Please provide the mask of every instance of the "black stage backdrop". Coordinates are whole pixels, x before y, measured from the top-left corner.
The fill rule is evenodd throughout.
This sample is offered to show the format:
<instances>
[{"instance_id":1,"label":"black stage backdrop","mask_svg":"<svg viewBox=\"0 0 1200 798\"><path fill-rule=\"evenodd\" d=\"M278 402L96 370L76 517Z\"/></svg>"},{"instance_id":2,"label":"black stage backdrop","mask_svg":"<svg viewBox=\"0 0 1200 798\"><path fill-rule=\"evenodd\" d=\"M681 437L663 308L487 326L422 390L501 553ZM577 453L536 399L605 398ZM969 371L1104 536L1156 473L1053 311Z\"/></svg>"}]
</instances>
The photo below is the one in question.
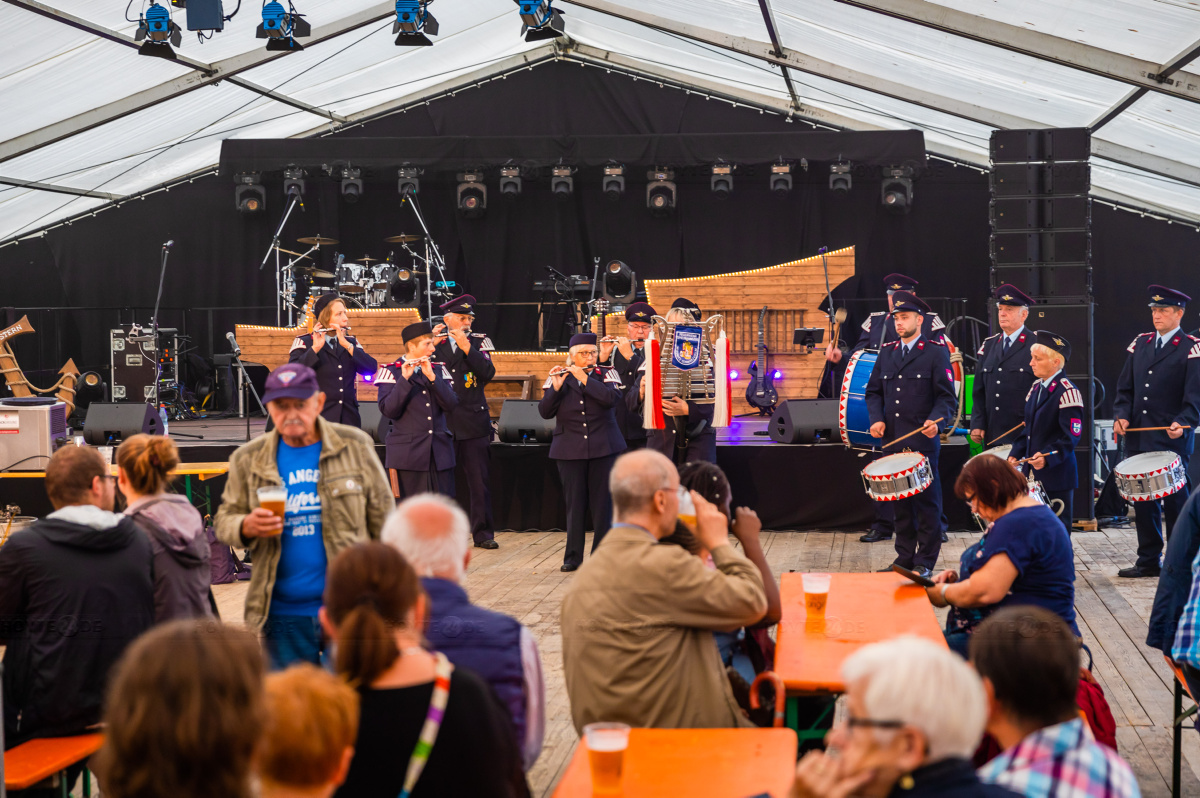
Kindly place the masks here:
<instances>
[{"instance_id":1,"label":"black stage backdrop","mask_svg":"<svg viewBox=\"0 0 1200 798\"><path fill-rule=\"evenodd\" d=\"M764 170L736 175L733 196L724 202L711 195L707 177L692 168L679 176L678 212L668 218L654 218L645 209L645 175L633 169L622 201L610 204L601 194L599 169L580 170L571 201L554 202L546 178L526 180L523 195L512 204L502 202L491 175L486 218L463 220L454 212L454 177L428 173L421 181L420 203L448 264L449 276L481 299L478 329L488 331L501 349L531 348L537 344L535 307L536 300L530 286L549 265L569 274L591 274L591 257L623 259L643 278L695 276L772 265L815 253L819 247L857 246L858 279L846 292L861 298L878 299L883 275L897 270L917 277L926 296L968 297L970 314L983 318L988 277L988 177L970 169L932 160L916 182L913 212L894 216L880 205L880 176L877 167L858 167L850 195L836 198L828 188L828 163L817 162L795 176L795 189L782 201L769 193ZM176 240L164 287L162 324L186 328L204 353L227 351L223 336L236 322L273 323L274 275L257 268L284 207L279 176L267 177L268 207L266 214L247 218L235 212L231 180L212 176L51 231L43 237L0 250L0 279L10 322L28 308L68 308L29 314L40 333L13 342L22 365L44 385L68 356L85 368L107 367L107 329L121 321L147 322L155 299L161 241ZM551 63L337 134L346 137L686 134L732 134L807 130L809 126L643 80L563 63ZM1111 394L1128 339L1149 326L1141 289L1149 282L1161 282L1194 293L1192 255L1200 238L1189 229L1098 206L1094 211L1097 318L1097 372ZM388 255L384 237L418 229L414 217L399 201L394 170L366 173L366 193L356 205L341 201L335 180L311 178L304 211L295 212L283 235L289 249L299 236L321 234L342 240L337 249L351 257ZM321 252L326 267L333 263L333 249Z\"/></svg>"}]
</instances>

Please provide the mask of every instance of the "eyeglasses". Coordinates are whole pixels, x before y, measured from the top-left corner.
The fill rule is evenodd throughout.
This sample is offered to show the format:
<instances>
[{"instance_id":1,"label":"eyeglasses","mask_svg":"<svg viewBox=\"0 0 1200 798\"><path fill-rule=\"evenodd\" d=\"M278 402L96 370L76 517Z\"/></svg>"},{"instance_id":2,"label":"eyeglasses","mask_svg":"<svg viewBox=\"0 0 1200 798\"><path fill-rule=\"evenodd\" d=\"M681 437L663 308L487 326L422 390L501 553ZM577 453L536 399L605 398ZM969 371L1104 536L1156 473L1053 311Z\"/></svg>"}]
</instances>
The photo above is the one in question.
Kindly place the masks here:
<instances>
[{"instance_id":1,"label":"eyeglasses","mask_svg":"<svg viewBox=\"0 0 1200 798\"><path fill-rule=\"evenodd\" d=\"M905 722L898 720L879 720L868 718L859 718L851 716L846 718L846 725L852 728L858 727L873 728L897 729L905 727Z\"/></svg>"}]
</instances>

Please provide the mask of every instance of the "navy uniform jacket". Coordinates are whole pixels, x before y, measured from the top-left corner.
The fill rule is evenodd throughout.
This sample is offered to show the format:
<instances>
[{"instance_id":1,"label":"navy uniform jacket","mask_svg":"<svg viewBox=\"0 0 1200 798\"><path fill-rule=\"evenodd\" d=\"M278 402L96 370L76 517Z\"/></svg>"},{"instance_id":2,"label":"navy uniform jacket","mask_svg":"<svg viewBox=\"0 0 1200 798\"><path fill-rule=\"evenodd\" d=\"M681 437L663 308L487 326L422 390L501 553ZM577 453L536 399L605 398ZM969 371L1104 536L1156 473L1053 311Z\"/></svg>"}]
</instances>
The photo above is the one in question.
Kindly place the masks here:
<instances>
[{"instance_id":1,"label":"navy uniform jacket","mask_svg":"<svg viewBox=\"0 0 1200 798\"><path fill-rule=\"evenodd\" d=\"M1024 423L1009 455L1017 459L1047 452L1045 468L1036 471L1029 463L1022 466L1023 473L1039 481L1047 491L1062 491L1076 489L1078 483L1075 447L1080 438L1084 419L1082 395L1078 388L1059 372L1050 382L1047 390L1040 390L1041 382L1036 380L1029 389L1024 402Z\"/></svg>"},{"instance_id":2,"label":"navy uniform jacket","mask_svg":"<svg viewBox=\"0 0 1200 798\"><path fill-rule=\"evenodd\" d=\"M1127 349L1128 356L1118 381L1113 418L1128 420L1131 427L1166 426L1176 422L1185 428L1184 435L1173 440L1163 431L1127 434L1127 452L1172 451L1186 457L1193 451L1193 429L1200 421L1200 339L1178 331L1158 354L1155 350L1157 333L1144 333L1137 336Z\"/></svg>"},{"instance_id":3,"label":"navy uniform jacket","mask_svg":"<svg viewBox=\"0 0 1200 798\"><path fill-rule=\"evenodd\" d=\"M887 428L880 443L886 443L923 426L927 420L942 418L937 427L942 431L952 422L957 406L948 351L944 344L921 335L913 343L909 356L902 360L900 341L886 343L880 351L866 390L866 399L871 423L884 422ZM886 450L891 454L907 448L936 456L940 443L939 437L930 438L919 433L906 439L902 445Z\"/></svg>"},{"instance_id":4,"label":"navy uniform jacket","mask_svg":"<svg viewBox=\"0 0 1200 798\"><path fill-rule=\"evenodd\" d=\"M458 406L458 399L451 386L449 373L443 364L434 363L432 367L435 377L432 384L419 368L407 379L403 378L400 361L380 367L375 380L378 390L378 403L382 416L395 420L386 440L386 464L388 468L413 471L446 470L455 467L453 439L445 418Z\"/></svg>"},{"instance_id":5,"label":"navy uniform jacket","mask_svg":"<svg viewBox=\"0 0 1200 798\"><path fill-rule=\"evenodd\" d=\"M986 338L979 350L974 382L971 430L986 430L985 444L1024 421L1023 409L1032 373L1029 348L1037 341L1026 327L1010 346L1007 355L1003 354L1003 332ZM1004 438L998 444L1012 444L1018 431Z\"/></svg>"},{"instance_id":6,"label":"navy uniform jacket","mask_svg":"<svg viewBox=\"0 0 1200 798\"><path fill-rule=\"evenodd\" d=\"M634 346L632 358L626 359L615 346L612 354L613 368L620 378L627 401L631 390L636 400L637 382L641 368L645 360L645 349ZM647 435L636 407L632 409L628 401L618 403L616 415L618 423L626 441L644 440Z\"/></svg>"},{"instance_id":7,"label":"navy uniform jacket","mask_svg":"<svg viewBox=\"0 0 1200 798\"><path fill-rule=\"evenodd\" d=\"M894 319L889 312L881 311L870 314L862 326L862 331L859 338L852 351L856 352L866 349L879 350L883 344L900 339L894 327ZM944 337L945 325L937 314L929 314L923 324L922 334L932 340L940 342Z\"/></svg>"},{"instance_id":8,"label":"navy uniform jacket","mask_svg":"<svg viewBox=\"0 0 1200 798\"><path fill-rule=\"evenodd\" d=\"M582 386L572 374L566 377L560 390L555 390L549 378L544 386L544 394L539 403L539 413L545 419L555 418L556 423L549 455L550 459L577 460L600 458L624 451L627 447L616 420L615 411L622 398L620 377L614 369L607 367L597 367L588 373L587 384Z\"/></svg>"},{"instance_id":9,"label":"navy uniform jacket","mask_svg":"<svg viewBox=\"0 0 1200 798\"><path fill-rule=\"evenodd\" d=\"M303 364L313 369L317 375L319 387L326 395L322 416L328 421L346 424L357 427L361 426L355 383L356 374L373 375L379 367L377 361L366 353L353 336L345 336L354 348L353 355L338 343L327 344L318 352L313 350L313 334L305 334L294 339L289 355L289 362Z\"/></svg>"},{"instance_id":10,"label":"navy uniform jacket","mask_svg":"<svg viewBox=\"0 0 1200 798\"><path fill-rule=\"evenodd\" d=\"M484 437L491 438L492 432L491 420L484 389L497 372L487 352L495 350L487 336L476 337L472 334L470 351L464 355L463 351L452 346L449 340L439 343L435 350L435 357L444 363L449 373L454 391L458 398L458 406L449 415L448 427L456 440L463 440Z\"/></svg>"}]
</instances>

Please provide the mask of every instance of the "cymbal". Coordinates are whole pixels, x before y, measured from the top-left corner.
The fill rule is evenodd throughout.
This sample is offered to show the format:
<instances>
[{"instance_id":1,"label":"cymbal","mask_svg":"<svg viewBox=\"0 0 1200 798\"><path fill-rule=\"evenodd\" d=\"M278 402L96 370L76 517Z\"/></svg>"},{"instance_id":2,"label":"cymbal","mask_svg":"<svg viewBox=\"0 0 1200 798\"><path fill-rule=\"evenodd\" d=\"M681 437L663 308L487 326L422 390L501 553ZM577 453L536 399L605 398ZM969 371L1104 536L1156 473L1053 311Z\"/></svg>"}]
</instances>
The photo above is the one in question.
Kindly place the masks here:
<instances>
[{"instance_id":1,"label":"cymbal","mask_svg":"<svg viewBox=\"0 0 1200 798\"><path fill-rule=\"evenodd\" d=\"M369 265L370 262L379 262L379 259L375 259L368 256L363 256L356 261L365 265Z\"/></svg>"},{"instance_id":2,"label":"cymbal","mask_svg":"<svg viewBox=\"0 0 1200 798\"><path fill-rule=\"evenodd\" d=\"M387 237L383 240L387 243L409 243L422 240L423 236L418 234L403 234L395 236Z\"/></svg>"},{"instance_id":3,"label":"cymbal","mask_svg":"<svg viewBox=\"0 0 1200 798\"><path fill-rule=\"evenodd\" d=\"M298 258L307 258L310 256L306 253L300 253L289 250L284 249L281 247L276 246L275 249L280 252L294 256Z\"/></svg>"},{"instance_id":4,"label":"cymbal","mask_svg":"<svg viewBox=\"0 0 1200 798\"><path fill-rule=\"evenodd\" d=\"M313 266L301 265L293 267L294 271L299 274L320 278L333 278L335 274Z\"/></svg>"},{"instance_id":5,"label":"cymbal","mask_svg":"<svg viewBox=\"0 0 1200 798\"><path fill-rule=\"evenodd\" d=\"M338 240L318 235L317 236L307 237L303 237L296 239L300 243L319 246L322 245L334 245L338 243Z\"/></svg>"}]
</instances>

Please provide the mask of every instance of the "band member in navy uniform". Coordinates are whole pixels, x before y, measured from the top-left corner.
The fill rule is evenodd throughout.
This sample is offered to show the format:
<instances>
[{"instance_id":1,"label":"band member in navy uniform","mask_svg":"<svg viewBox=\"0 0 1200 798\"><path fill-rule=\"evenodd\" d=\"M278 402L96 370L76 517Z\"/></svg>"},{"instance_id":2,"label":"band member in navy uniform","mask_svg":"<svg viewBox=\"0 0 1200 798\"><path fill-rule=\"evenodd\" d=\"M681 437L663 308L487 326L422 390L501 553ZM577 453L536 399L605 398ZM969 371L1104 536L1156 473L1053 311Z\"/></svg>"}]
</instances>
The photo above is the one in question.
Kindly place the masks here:
<instances>
[{"instance_id":1,"label":"band member in navy uniform","mask_svg":"<svg viewBox=\"0 0 1200 798\"><path fill-rule=\"evenodd\" d=\"M472 331L476 301L472 295L464 294L440 305L444 322L434 330L435 334L445 332L446 338L438 343L433 356L445 365L450 374L453 388L458 398L458 406L449 416L448 423L454 439L455 459L464 476L469 497L469 510L474 546L486 549L499 548L494 539L494 525L490 494L490 447L493 429L484 390L497 371L488 353L495 349L487 335Z\"/></svg>"},{"instance_id":2,"label":"band member in navy uniform","mask_svg":"<svg viewBox=\"0 0 1200 798\"><path fill-rule=\"evenodd\" d=\"M401 333L406 352L400 361L383 366L376 375L379 407L382 415L394 421L386 440L386 466L396 472L402 498L425 492L437 492L451 497L455 495L454 469L455 463L454 442L445 418L459 405L453 389L450 374L443 364L432 361L435 342L429 322L419 322L406 326Z\"/></svg>"},{"instance_id":3,"label":"band member in navy uniform","mask_svg":"<svg viewBox=\"0 0 1200 798\"><path fill-rule=\"evenodd\" d=\"M1072 349L1065 338L1048 331L1038 331L1030 336L1036 340L1031 346L1031 368L1036 380L1026 393L1024 409L1025 426L1021 429L1010 453L1009 461L1026 475L1040 482L1053 508L1056 498L1064 505L1059 515L1069 534L1073 529L1073 493L1078 483L1075 447L1081 436L1084 417L1082 393L1062 374Z\"/></svg>"},{"instance_id":4,"label":"band member in navy uniform","mask_svg":"<svg viewBox=\"0 0 1200 798\"><path fill-rule=\"evenodd\" d=\"M716 463L716 434L712 424L715 411L715 403L699 403L676 396L664 397L662 403L666 424L665 430L647 429L647 446L665 455L678 465L691 461L704 461ZM687 298L678 298L665 318L669 323L700 324L700 308ZM640 374L626 397L627 408L631 415L640 418L645 397L643 374L645 366L643 359Z\"/></svg>"},{"instance_id":5,"label":"band member in navy uniform","mask_svg":"<svg viewBox=\"0 0 1200 798\"><path fill-rule=\"evenodd\" d=\"M1128 356L1119 379L1114 407L1114 433L1126 436L1126 456L1155 451L1171 451L1180 456L1185 472L1193 449L1193 431L1200 419L1200 340L1182 332L1180 325L1189 297L1181 292L1158 285L1150 285L1148 289L1155 332L1139 334L1127 348ZM1118 571L1119 576L1129 578L1159 575L1165 530L1170 532L1191 490L1189 485L1158 502L1134 502L1138 544L1137 560L1134 566ZM1169 426L1163 431L1125 433L1127 428ZM1165 528L1162 517L1164 509L1166 517Z\"/></svg>"},{"instance_id":6,"label":"band member in navy uniform","mask_svg":"<svg viewBox=\"0 0 1200 798\"><path fill-rule=\"evenodd\" d=\"M314 302L313 311L316 321L313 333L300 336L294 339L289 355L289 362L302 364L314 370L317 376L319 387L326 397L321 415L328 421L360 427L361 423L356 392L355 378L358 373L367 376L375 374L379 365L348 332L349 328L348 315L344 302L334 294L324 294Z\"/></svg>"},{"instance_id":7,"label":"band member in navy uniform","mask_svg":"<svg viewBox=\"0 0 1200 798\"><path fill-rule=\"evenodd\" d=\"M628 397L631 389L637 390L635 384L646 355L645 344L650 335L655 308L644 302L635 302L626 309L626 336L620 336L611 341L599 341L601 364L611 364L621 378L625 393ZM617 407L617 419L629 451L646 447L647 437L640 414L623 401Z\"/></svg>"},{"instance_id":8,"label":"band member in navy uniform","mask_svg":"<svg viewBox=\"0 0 1200 798\"><path fill-rule=\"evenodd\" d=\"M1001 331L985 339L979 350L974 382L970 440L989 446L1014 443L1024 428L1016 429L1026 417L1025 403L1031 377L1030 348L1034 342L1032 333L1024 327L1033 300L1014 286L1006 284L997 288L994 294Z\"/></svg>"},{"instance_id":9,"label":"band member in navy uniform","mask_svg":"<svg viewBox=\"0 0 1200 798\"><path fill-rule=\"evenodd\" d=\"M915 296L918 281L904 274L892 273L883 278L889 311L871 313L863 324L859 337L850 354L868 349L878 351L881 346L898 338L892 315L894 307L894 296L897 291L903 291ZM892 539L895 528L895 503L875 501L874 505L875 519L869 532L859 538L861 542L873 543ZM927 318L928 338L940 341L944 338L945 325L937 314L931 313ZM832 341L826 349L826 359L835 364L841 362L846 352Z\"/></svg>"},{"instance_id":10,"label":"band member in navy uniform","mask_svg":"<svg viewBox=\"0 0 1200 798\"><path fill-rule=\"evenodd\" d=\"M556 460L563 487L567 518L567 541L562 571L575 571L583 561L585 515L590 507L594 530L593 552L611 525L612 509L608 478L615 458L627 448L616 421L615 409L622 397L621 379L613 368L596 366L598 355L597 336L591 332L572 335L567 366L553 369L545 384L539 410L542 417L556 421L549 457Z\"/></svg>"},{"instance_id":11,"label":"band member in navy uniform","mask_svg":"<svg viewBox=\"0 0 1200 798\"><path fill-rule=\"evenodd\" d=\"M921 431L906 439L903 448L895 447L885 450L890 454L909 448L927 456L933 483L922 492L897 502L909 511L897 517L895 563L929 577L941 547L941 488L938 473L939 433L952 422L956 404L949 353L944 343L926 337L920 330L929 306L909 292L897 291L893 297L893 318L899 340L885 344L880 351L866 390L871 435L886 444L915 430Z\"/></svg>"}]
</instances>

